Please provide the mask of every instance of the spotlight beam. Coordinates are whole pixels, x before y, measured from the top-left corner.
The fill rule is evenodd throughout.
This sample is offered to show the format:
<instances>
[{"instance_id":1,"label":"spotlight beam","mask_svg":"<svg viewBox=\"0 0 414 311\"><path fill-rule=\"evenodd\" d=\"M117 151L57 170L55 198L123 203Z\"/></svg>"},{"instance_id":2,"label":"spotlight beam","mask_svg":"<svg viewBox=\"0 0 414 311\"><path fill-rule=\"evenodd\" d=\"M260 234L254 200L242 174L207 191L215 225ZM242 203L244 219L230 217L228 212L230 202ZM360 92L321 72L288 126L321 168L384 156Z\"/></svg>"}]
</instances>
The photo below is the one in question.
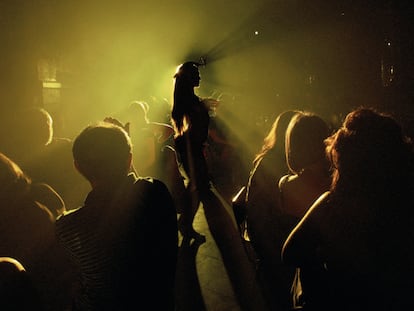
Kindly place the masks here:
<instances>
[{"instance_id":1,"label":"spotlight beam","mask_svg":"<svg viewBox=\"0 0 414 311\"><path fill-rule=\"evenodd\" d=\"M210 63L226 57L240 53L248 49L253 47L252 41L248 39L260 33L256 31L263 23L263 17L267 15L270 10L274 10L274 4L271 6L270 4L266 5L264 4L254 12L251 16L247 18L235 29L227 36L211 48L204 56L208 61Z\"/></svg>"}]
</instances>

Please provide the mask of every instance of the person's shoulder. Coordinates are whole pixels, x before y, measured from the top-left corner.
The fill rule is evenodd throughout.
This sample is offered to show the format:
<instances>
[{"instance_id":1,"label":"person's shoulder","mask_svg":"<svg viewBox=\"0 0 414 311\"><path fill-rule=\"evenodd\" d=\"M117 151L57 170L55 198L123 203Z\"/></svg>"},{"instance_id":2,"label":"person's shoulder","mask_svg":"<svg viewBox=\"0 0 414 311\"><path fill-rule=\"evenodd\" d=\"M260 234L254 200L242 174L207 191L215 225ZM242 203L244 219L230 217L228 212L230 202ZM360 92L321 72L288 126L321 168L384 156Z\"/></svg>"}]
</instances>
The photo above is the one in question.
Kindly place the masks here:
<instances>
[{"instance_id":1,"label":"person's shoulder","mask_svg":"<svg viewBox=\"0 0 414 311\"><path fill-rule=\"evenodd\" d=\"M153 177L149 176L141 176L137 177L134 183L135 188L149 188L154 186L154 182L155 180Z\"/></svg>"},{"instance_id":2,"label":"person's shoulder","mask_svg":"<svg viewBox=\"0 0 414 311\"><path fill-rule=\"evenodd\" d=\"M325 191L315 200L311 208L319 208L317 209L325 208L328 206L331 198L331 192L329 191Z\"/></svg>"},{"instance_id":3,"label":"person's shoulder","mask_svg":"<svg viewBox=\"0 0 414 311\"><path fill-rule=\"evenodd\" d=\"M315 223L319 223L320 224L322 220L323 219L328 215L332 209L331 198L331 192L327 191L323 193L314 201L305 214L303 218L306 219L313 219Z\"/></svg>"},{"instance_id":4,"label":"person's shoulder","mask_svg":"<svg viewBox=\"0 0 414 311\"><path fill-rule=\"evenodd\" d=\"M280 177L278 184L280 189L284 191L286 191L290 190L290 186L291 188L293 183L294 185L295 183L298 178L298 175L294 174L287 174Z\"/></svg>"},{"instance_id":5,"label":"person's shoulder","mask_svg":"<svg viewBox=\"0 0 414 311\"><path fill-rule=\"evenodd\" d=\"M51 148L71 148L72 146L72 142L73 142L70 138L62 137L53 137L52 141L49 143L48 147Z\"/></svg>"},{"instance_id":6,"label":"person's shoulder","mask_svg":"<svg viewBox=\"0 0 414 311\"><path fill-rule=\"evenodd\" d=\"M152 128L147 125L146 126L139 129L139 135L135 135L136 140L137 139L148 138L154 138L155 136L155 134ZM137 134L136 132L135 134Z\"/></svg>"},{"instance_id":7,"label":"person's shoulder","mask_svg":"<svg viewBox=\"0 0 414 311\"><path fill-rule=\"evenodd\" d=\"M138 177L136 181L135 182L135 186L138 192L139 191L143 191L147 194L145 195L151 196L160 200L166 197L166 196L170 196L169 190L164 182L158 179L153 177L148 176L146 177Z\"/></svg>"},{"instance_id":8,"label":"person's shoulder","mask_svg":"<svg viewBox=\"0 0 414 311\"><path fill-rule=\"evenodd\" d=\"M53 143L58 144L67 145L72 143L72 139L65 137L53 137L52 142Z\"/></svg>"},{"instance_id":9,"label":"person's shoulder","mask_svg":"<svg viewBox=\"0 0 414 311\"><path fill-rule=\"evenodd\" d=\"M57 217L56 218L56 225L59 226L65 224L70 223L74 221L78 218L81 213L83 207L79 207L79 208L69 210L65 210L62 214Z\"/></svg>"},{"instance_id":10,"label":"person's shoulder","mask_svg":"<svg viewBox=\"0 0 414 311\"><path fill-rule=\"evenodd\" d=\"M58 156L61 161L63 157L64 160L71 159L72 157L72 140L68 138L58 137L56 137L52 139L52 141L46 146L45 150L52 156L56 159Z\"/></svg>"},{"instance_id":11,"label":"person's shoulder","mask_svg":"<svg viewBox=\"0 0 414 311\"><path fill-rule=\"evenodd\" d=\"M135 183L136 191L142 191L141 193L146 197L150 199L150 201L156 201L159 203L163 202L164 203L172 201L170 193L165 183L157 178L151 177L138 177Z\"/></svg>"},{"instance_id":12,"label":"person's shoulder","mask_svg":"<svg viewBox=\"0 0 414 311\"><path fill-rule=\"evenodd\" d=\"M151 176L147 176L143 177L141 176L137 178L135 182L135 185L139 186L150 187L154 188L155 187L162 187L166 186L163 181L160 180Z\"/></svg>"}]
</instances>

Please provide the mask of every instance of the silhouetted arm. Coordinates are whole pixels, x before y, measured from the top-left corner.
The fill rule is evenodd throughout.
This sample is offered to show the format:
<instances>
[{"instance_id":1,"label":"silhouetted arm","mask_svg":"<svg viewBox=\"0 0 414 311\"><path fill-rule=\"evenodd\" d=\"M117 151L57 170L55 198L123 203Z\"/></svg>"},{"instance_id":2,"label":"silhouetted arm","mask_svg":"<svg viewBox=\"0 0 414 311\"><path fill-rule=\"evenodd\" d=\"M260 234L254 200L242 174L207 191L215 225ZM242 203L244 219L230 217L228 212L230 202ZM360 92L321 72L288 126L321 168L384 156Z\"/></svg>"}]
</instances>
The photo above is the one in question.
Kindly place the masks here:
<instances>
[{"instance_id":1,"label":"silhouetted arm","mask_svg":"<svg viewBox=\"0 0 414 311\"><path fill-rule=\"evenodd\" d=\"M152 122L152 121L147 124L150 129L155 135L157 138L158 143L162 143L169 139L174 133L174 130L172 126L166 123L154 122Z\"/></svg>"}]
</instances>

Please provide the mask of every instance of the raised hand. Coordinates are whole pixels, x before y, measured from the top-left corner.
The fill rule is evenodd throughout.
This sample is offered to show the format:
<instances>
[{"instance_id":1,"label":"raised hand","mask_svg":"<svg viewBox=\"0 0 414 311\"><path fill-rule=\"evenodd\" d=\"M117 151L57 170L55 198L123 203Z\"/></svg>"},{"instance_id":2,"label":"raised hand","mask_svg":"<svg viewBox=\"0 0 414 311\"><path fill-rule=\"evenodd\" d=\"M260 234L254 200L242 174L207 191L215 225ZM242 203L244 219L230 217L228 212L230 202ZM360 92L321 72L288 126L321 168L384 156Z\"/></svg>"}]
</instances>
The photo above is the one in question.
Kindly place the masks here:
<instances>
[{"instance_id":1,"label":"raised hand","mask_svg":"<svg viewBox=\"0 0 414 311\"><path fill-rule=\"evenodd\" d=\"M130 123L128 122L124 124L121 123L118 119L111 117L106 117L105 119L104 117L104 122L110 123L118 126L122 128L130 135Z\"/></svg>"}]
</instances>

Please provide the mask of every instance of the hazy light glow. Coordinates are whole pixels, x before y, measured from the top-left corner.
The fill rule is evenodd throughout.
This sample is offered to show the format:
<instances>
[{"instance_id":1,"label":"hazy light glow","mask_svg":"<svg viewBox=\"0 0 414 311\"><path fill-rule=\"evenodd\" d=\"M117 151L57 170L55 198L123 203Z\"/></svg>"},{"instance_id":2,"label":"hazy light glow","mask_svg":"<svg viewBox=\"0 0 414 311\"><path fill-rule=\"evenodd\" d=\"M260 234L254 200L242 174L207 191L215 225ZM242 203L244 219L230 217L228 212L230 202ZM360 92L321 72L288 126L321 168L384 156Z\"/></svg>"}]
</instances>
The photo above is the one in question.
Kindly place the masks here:
<instances>
[{"instance_id":1,"label":"hazy light glow","mask_svg":"<svg viewBox=\"0 0 414 311\"><path fill-rule=\"evenodd\" d=\"M239 0L236 6L234 1L213 0L204 2L190 0L174 1L134 1L130 0L106 1L58 1L44 0L40 6L38 1L9 2L4 4L0 13L6 45L14 62L12 73L23 71L32 58L47 60L42 66L42 81L55 81L61 84L59 102L53 102L53 112L65 117L65 134L71 137L86 125L109 116L119 116L132 100L148 101L150 106L150 119L154 121L167 121L172 102L173 80L176 66L186 61L199 61L203 55L207 63L200 68L201 80L198 91L203 98L223 93L231 94L235 99L232 104L225 103L228 114L220 107L218 111L245 143L255 150L261 139L248 137L258 128L255 120L265 115L270 119L287 108L306 109L326 115L344 108L381 99L377 87L382 85L378 71L384 40L377 40L384 37L381 16L367 6L343 2L340 7L320 1L319 5L298 1ZM394 37L385 38L385 47L394 47ZM20 90L21 80L16 76L16 94ZM369 13L370 19L360 18ZM308 80L310 72L315 79Z\"/></svg>"}]
</instances>

